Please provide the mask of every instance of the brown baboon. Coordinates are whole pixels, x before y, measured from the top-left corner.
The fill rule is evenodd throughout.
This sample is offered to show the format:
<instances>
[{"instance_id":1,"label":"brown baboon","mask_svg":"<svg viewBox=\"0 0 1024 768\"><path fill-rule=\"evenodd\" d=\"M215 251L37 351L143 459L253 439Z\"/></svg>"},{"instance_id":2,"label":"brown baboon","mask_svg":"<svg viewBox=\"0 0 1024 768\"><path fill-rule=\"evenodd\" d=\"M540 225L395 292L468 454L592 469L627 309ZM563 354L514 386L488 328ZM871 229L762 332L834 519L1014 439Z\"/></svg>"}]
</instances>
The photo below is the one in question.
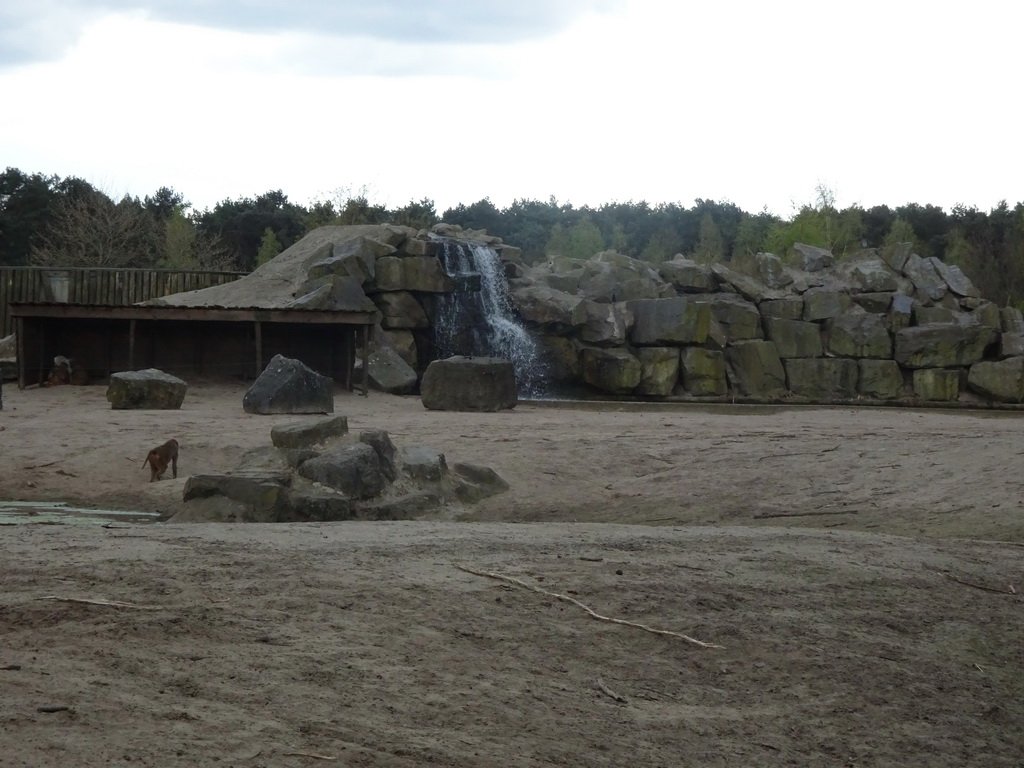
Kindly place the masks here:
<instances>
[{"instance_id":1,"label":"brown baboon","mask_svg":"<svg viewBox=\"0 0 1024 768\"><path fill-rule=\"evenodd\" d=\"M149 465L151 472L151 482L160 480L170 464L174 478L177 477L178 443L175 439L171 439L163 444L151 450L147 455L144 465Z\"/></svg>"}]
</instances>

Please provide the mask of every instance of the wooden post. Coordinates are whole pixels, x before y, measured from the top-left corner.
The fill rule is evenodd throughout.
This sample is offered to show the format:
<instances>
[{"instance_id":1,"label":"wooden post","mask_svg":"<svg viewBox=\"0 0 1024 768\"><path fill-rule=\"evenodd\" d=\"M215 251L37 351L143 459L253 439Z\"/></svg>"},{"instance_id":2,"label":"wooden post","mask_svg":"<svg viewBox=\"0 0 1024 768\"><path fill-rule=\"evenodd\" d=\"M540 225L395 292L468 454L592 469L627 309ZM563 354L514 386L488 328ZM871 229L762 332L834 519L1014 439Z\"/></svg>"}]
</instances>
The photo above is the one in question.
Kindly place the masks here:
<instances>
[{"instance_id":1,"label":"wooden post","mask_svg":"<svg viewBox=\"0 0 1024 768\"><path fill-rule=\"evenodd\" d=\"M259 377L263 370L262 326L261 322L257 320L254 324L255 326L255 348L256 370L255 376Z\"/></svg>"},{"instance_id":2,"label":"wooden post","mask_svg":"<svg viewBox=\"0 0 1024 768\"><path fill-rule=\"evenodd\" d=\"M129 319L129 345L128 356L129 370L135 371L135 357L136 331L137 323L136 319Z\"/></svg>"},{"instance_id":3,"label":"wooden post","mask_svg":"<svg viewBox=\"0 0 1024 768\"><path fill-rule=\"evenodd\" d=\"M45 330L46 322L45 318L38 319L39 331L39 347L38 351L39 355L38 361L39 367L39 373L38 382L40 386L48 380L48 375L45 360Z\"/></svg>"},{"instance_id":4,"label":"wooden post","mask_svg":"<svg viewBox=\"0 0 1024 768\"><path fill-rule=\"evenodd\" d=\"M346 390L351 392L353 387L354 352L356 332L353 326L342 326L342 333L343 347L342 352L343 382Z\"/></svg>"},{"instance_id":5,"label":"wooden post","mask_svg":"<svg viewBox=\"0 0 1024 768\"><path fill-rule=\"evenodd\" d=\"M26 365L25 342L25 319L22 317L17 317L16 321L18 370L18 386L22 391L26 385Z\"/></svg>"}]
</instances>

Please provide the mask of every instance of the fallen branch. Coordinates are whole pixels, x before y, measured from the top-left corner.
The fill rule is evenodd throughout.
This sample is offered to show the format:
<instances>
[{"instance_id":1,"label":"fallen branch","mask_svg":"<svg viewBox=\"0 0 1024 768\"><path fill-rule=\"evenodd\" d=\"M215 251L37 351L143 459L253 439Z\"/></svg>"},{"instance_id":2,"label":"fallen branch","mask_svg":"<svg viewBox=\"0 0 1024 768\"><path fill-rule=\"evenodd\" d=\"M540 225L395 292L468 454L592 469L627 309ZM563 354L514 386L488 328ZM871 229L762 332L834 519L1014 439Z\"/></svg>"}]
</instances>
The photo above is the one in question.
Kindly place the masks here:
<instances>
[{"instance_id":1,"label":"fallen branch","mask_svg":"<svg viewBox=\"0 0 1024 768\"><path fill-rule=\"evenodd\" d=\"M820 451L810 451L787 453L766 455L759 458L758 460L761 461L768 459L775 458L810 455L818 455L829 452L833 452L837 450L842 446L836 445L833 447L824 449Z\"/></svg>"},{"instance_id":2,"label":"fallen branch","mask_svg":"<svg viewBox=\"0 0 1024 768\"><path fill-rule=\"evenodd\" d=\"M855 515L859 513L855 510L844 510L842 511L822 511L794 513L768 513L756 515L751 519L797 518L802 517L822 516L845 515Z\"/></svg>"},{"instance_id":3,"label":"fallen branch","mask_svg":"<svg viewBox=\"0 0 1024 768\"><path fill-rule=\"evenodd\" d=\"M329 761L335 761L339 758L335 757L313 753L295 751L293 752L286 752L281 754L284 756L296 756L307 757L320 760Z\"/></svg>"},{"instance_id":4,"label":"fallen branch","mask_svg":"<svg viewBox=\"0 0 1024 768\"><path fill-rule=\"evenodd\" d=\"M601 677L597 677L596 680L596 684L600 691L614 700L621 703L628 703L627 699L623 696L609 689L603 681Z\"/></svg>"},{"instance_id":5,"label":"fallen branch","mask_svg":"<svg viewBox=\"0 0 1024 768\"><path fill-rule=\"evenodd\" d=\"M29 465L22 468L25 470L29 470L43 468L47 467L52 466L58 463L63 460L57 460L48 463L36 465Z\"/></svg>"},{"instance_id":6,"label":"fallen branch","mask_svg":"<svg viewBox=\"0 0 1024 768\"><path fill-rule=\"evenodd\" d=\"M476 575L501 580L550 597L577 605L592 617L599 620L631 627L655 634L676 637L703 648L723 648L723 646L704 642L680 633L652 628L642 624L625 620L605 616L597 613L584 603L569 596L545 590L510 576L491 572L481 571L457 564L452 564L458 569Z\"/></svg>"},{"instance_id":7,"label":"fallen branch","mask_svg":"<svg viewBox=\"0 0 1024 768\"><path fill-rule=\"evenodd\" d=\"M946 576L951 580L957 583L983 591L1003 594L1016 595L1016 591L1012 585L1008 585L1009 589L1002 589L990 587L958 579L947 573Z\"/></svg>"},{"instance_id":8,"label":"fallen branch","mask_svg":"<svg viewBox=\"0 0 1024 768\"><path fill-rule=\"evenodd\" d=\"M126 602L97 599L88 599L82 598L64 597L53 595L37 598L41 600L54 600L64 602L78 603L111 607L144 610L161 610L163 606L140 605Z\"/></svg>"}]
</instances>

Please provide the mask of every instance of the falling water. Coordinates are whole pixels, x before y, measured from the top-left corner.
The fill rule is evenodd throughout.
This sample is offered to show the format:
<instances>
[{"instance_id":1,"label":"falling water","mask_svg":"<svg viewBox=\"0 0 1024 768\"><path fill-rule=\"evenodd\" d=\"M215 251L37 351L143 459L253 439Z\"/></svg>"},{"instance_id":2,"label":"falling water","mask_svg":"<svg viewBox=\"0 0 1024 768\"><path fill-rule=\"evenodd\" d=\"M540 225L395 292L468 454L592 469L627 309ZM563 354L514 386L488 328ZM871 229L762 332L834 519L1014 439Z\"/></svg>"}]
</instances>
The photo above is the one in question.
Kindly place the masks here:
<instances>
[{"instance_id":1,"label":"falling water","mask_svg":"<svg viewBox=\"0 0 1024 768\"><path fill-rule=\"evenodd\" d=\"M520 395L537 397L543 394L545 387L545 373L536 342L516 319L511 306L503 263L495 250L485 245L441 239L441 262L456 284L455 292L441 295L437 303L434 324L434 341L436 357L441 358L457 355L495 357L510 360L514 366Z\"/></svg>"}]
</instances>

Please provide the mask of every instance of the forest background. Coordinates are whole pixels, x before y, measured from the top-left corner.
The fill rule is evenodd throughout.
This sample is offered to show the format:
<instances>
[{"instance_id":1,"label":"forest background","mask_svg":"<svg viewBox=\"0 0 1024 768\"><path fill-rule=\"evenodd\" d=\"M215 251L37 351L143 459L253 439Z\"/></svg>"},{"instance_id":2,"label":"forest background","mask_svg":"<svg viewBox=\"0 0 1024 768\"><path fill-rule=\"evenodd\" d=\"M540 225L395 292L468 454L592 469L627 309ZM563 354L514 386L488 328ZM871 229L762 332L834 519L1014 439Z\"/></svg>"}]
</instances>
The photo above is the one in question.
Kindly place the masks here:
<instances>
[{"instance_id":1,"label":"forest background","mask_svg":"<svg viewBox=\"0 0 1024 768\"><path fill-rule=\"evenodd\" d=\"M1024 307L1024 203L1001 202L988 212L964 204L947 211L931 204L836 208L833 190L819 185L811 201L797 206L787 219L764 210L753 214L731 203L698 199L689 207L679 203L615 202L578 208L550 197L547 201L520 199L500 209L487 198L437 213L433 200L425 199L392 209L373 202L368 188L342 188L308 206L292 203L282 190L219 203L211 209L197 210L173 187L160 187L151 196L114 198L82 179L30 173L8 167L0 176L0 265L123 267L249 271L272 258L312 230L324 225L394 223L421 229L442 221L469 229L482 229L523 250L524 260L531 265L554 255L585 259L606 249L656 264L681 253L703 263L724 262L741 268L762 250L789 259L795 241L828 248L841 260L862 250L896 242L912 242L920 257L934 256L961 267L986 298L1000 305Z\"/></svg>"}]
</instances>

